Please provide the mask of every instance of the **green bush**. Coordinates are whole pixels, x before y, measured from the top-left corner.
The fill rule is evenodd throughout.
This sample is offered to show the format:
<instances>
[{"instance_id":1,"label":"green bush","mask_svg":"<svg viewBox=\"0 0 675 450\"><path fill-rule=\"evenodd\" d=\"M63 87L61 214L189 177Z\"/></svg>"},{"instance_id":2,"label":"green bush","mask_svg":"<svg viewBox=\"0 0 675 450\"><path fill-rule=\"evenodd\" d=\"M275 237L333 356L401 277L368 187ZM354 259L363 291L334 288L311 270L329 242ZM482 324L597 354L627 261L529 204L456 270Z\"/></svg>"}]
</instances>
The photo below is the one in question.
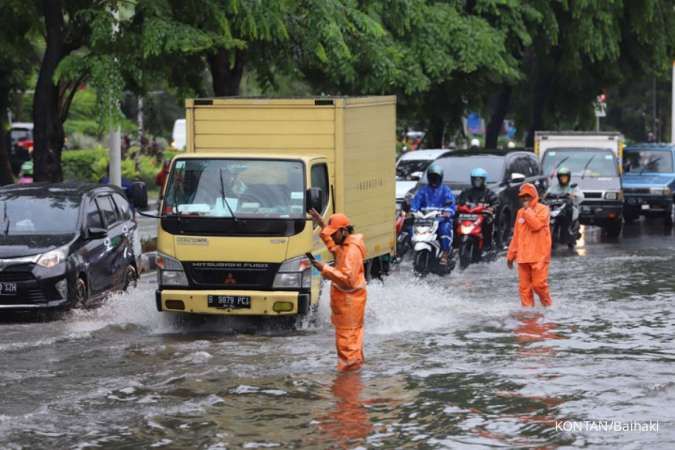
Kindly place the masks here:
<instances>
[{"instance_id":1,"label":"green bush","mask_svg":"<svg viewBox=\"0 0 675 450\"><path fill-rule=\"evenodd\" d=\"M93 149L73 150L64 151L62 155L62 167L65 180L71 180L97 182L105 173L108 163L107 150L103 148L97 148Z\"/></svg>"}]
</instances>

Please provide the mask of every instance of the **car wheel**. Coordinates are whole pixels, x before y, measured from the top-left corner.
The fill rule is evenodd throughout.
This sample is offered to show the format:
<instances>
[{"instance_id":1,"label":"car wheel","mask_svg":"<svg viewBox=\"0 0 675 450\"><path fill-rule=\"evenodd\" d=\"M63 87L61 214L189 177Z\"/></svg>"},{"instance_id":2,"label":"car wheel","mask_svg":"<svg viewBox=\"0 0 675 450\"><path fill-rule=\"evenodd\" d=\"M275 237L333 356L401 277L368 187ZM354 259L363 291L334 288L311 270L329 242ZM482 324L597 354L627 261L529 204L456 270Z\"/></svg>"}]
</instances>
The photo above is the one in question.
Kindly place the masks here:
<instances>
[{"instance_id":1,"label":"car wheel","mask_svg":"<svg viewBox=\"0 0 675 450\"><path fill-rule=\"evenodd\" d=\"M605 231L608 238L613 240L618 238L622 232L623 224L622 220L617 220L610 223L605 227Z\"/></svg>"},{"instance_id":2,"label":"car wheel","mask_svg":"<svg viewBox=\"0 0 675 450\"><path fill-rule=\"evenodd\" d=\"M78 277L74 287L74 298L73 305L76 307L85 307L88 300L88 290L86 282L82 277Z\"/></svg>"},{"instance_id":3,"label":"car wheel","mask_svg":"<svg viewBox=\"0 0 675 450\"><path fill-rule=\"evenodd\" d=\"M669 210L667 210L665 216L664 220L665 222L665 226L669 228L673 227L673 225L675 221L675 205L671 205Z\"/></svg>"},{"instance_id":4,"label":"car wheel","mask_svg":"<svg viewBox=\"0 0 675 450\"><path fill-rule=\"evenodd\" d=\"M138 281L138 273L135 267L131 264L127 266L125 272L124 283L123 287L123 291L127 291L131 287L136 288Z\"/></svg>"},{"instance_id":5,"label":"car wheel","mask_svg":"<svg viewBox=\"0 0 675 450\"><path fill-rule=\"evenodd\" d=\"M512 237L513 223L510 212L507 208L501 211L499 219L497 223L499 230L497 234L498 238L498 244L502 249L507 247L510 243Z\"/></svg>"}]
</instances>

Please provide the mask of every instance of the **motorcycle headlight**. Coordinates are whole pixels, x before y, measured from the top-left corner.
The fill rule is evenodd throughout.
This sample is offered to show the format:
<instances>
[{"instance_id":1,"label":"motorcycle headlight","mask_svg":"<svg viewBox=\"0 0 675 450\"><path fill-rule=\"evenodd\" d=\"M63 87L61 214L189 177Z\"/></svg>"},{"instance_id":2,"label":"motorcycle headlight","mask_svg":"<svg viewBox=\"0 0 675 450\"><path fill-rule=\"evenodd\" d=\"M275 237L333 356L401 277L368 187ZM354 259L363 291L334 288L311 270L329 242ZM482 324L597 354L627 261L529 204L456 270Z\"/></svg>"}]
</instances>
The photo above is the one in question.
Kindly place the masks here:
<instances>
[{"instance_id":1,"label":"motorcycle headlight","mask_svg":"<svg viewBox=\"0 0 675 450\"><path fill-rule=\"evenodd\" d=\"M186 286L189 284L181 262L176 259L160 253L158 253L156 260L156 264L158 268L158 283L162 286Z\"/></svg>"},{"instance_id":2,"label":"motorcycle headlight","mask_svg":"<svg viewBox=\"0 0 675 450\"><path fill-rule=\"evenodd\" d=\"M65 261L67 254L65 248L61 248L54 250L50 251L41 255L37 259L36 264L44 268L50 269Z\"/></svg>"},{"instance_id":3,"label":"motorcycle headlight","mask_svg":"<svg viewBox=\"0 0 675 450\"><path fill-rule=\"evenodd\" d=\"M311 288L311 264L308 258L302 256L286 260L281 266L278 272L275 276L273 284L273 288L278 289L288 289Z\"/></svg>"},{"instance_id":4,"label":"motorcycle headlight","mask_svg":"<svg viewBox=\"0 0 675 450\"><path fill-rule=\"evenodd\" d=\"M461 225L461 230L462 234L470 234L473 230L474 226L472 225Z\"/></svg>"}]
</instances>

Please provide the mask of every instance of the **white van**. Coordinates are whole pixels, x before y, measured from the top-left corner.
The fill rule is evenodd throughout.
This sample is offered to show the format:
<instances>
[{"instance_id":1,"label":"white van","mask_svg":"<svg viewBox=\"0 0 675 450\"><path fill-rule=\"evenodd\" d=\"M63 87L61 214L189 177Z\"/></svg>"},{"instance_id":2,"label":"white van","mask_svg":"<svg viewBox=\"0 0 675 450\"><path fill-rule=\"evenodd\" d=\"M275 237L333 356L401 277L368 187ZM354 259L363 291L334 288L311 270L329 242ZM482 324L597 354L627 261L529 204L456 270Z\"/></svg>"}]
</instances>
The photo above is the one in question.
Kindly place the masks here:
<instances>
[{"instance_id":1,"label":"white van","mask_svg":"<svg viewBox=\"0 0 675 450\"><path fill-rule=\"evenodd\" d=\"M186 123L185 119L177 119L174 124L172 135L172 142L171 147L177 150L184 151L186 147Z\"/></svg>"}]
</instances>

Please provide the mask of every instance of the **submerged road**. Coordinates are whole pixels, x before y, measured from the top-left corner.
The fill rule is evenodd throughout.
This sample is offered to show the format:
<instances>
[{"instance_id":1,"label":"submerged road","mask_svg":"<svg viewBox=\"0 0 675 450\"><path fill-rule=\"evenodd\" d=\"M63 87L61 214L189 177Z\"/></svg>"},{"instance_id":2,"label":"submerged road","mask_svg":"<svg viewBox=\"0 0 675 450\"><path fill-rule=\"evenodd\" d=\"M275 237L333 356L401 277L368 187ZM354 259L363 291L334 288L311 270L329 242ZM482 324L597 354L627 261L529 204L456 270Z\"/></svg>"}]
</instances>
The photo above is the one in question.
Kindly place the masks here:
<instances>
[{"instance_id":1,"label":"submerged road","mask_svg":"<svg viewBox=\"0 0 675 450\"><path fill-rule=\"evenodd\" d=\"M221 318L185 320L154 311L154 280L148 277L130 294L115 296L98 309L71 312L57 321L30 323L0 322L0 448L206 448L315 448L348 447L464 448L505 447L675 448L675 234L665 234L659 223L649 227L641 223L627 228L620 242L603 243L597 230L587 231L577 250L556 252L550 271L554 308L525 312L518 306L516 273L507 269L503 259L444 278L414 279L405 265L383 283L370 285L366 330L366 367L359 373L337 374L327 302L323 300L318 319L293 332L267 328L254 334L231 333L232 322Z\"/></svg>"}]
</instances>

